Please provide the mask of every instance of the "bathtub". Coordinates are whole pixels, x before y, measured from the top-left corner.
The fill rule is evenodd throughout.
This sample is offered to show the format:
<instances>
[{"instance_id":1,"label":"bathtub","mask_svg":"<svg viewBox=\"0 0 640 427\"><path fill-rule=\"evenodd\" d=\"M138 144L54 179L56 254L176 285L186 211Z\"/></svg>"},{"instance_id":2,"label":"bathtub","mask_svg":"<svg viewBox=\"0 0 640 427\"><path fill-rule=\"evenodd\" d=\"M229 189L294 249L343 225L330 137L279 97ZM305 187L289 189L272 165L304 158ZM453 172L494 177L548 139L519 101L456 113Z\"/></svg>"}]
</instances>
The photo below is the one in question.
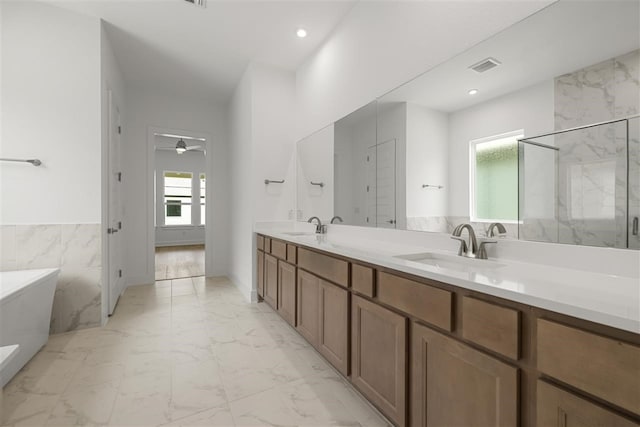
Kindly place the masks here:
<instances>
[{"instance_id":1,"label":"bathtub","mask_svg":"<svg viewBox=\"0 0 640 427\"><path fill-rule=\"evenodd\" d=\"M0 347L7 349L11 346L19 346L11 352L11 358L1 361L0 380L0 386L4 387L15 374L31 359L48 340L52 307L59 269L51 268L46 269L0 272ZM1 355L9 352L0 352Z\"/></svg>"}]
</instances>

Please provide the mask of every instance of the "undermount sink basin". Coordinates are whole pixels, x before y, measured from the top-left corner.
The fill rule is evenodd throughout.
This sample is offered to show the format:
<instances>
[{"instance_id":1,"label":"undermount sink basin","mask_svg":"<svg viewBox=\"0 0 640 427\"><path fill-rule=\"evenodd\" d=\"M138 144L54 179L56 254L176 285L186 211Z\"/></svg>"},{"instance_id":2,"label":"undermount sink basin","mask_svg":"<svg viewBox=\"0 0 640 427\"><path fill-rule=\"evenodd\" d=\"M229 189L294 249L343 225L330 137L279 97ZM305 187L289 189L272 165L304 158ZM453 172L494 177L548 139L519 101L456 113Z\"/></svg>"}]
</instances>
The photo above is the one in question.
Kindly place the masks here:
<instances>
[{"instance_id":1,"label":"undermount sink basin","mask_svg":"<svg viewBox=\"0 0 640 427\"><path fill-rule=\"evenodd\" d=\"M444 269L471 272L486 270L498 269L506 266L506 265L495 261L469 258L461 256L443 254L437 253L428 252L413 254L396 256L396 258L402 259L432 266Z\"/></svg>"},{"instance_id":2,"label":"undermount sink basin","mask_svg":"<svg viewBox=\"0 0 640 427\"><path fill-rule=\"evenodd\" d=\"M293 236L301 236L312 235L315 233L311 232L296 231L294 232L282 232L282 234Z\"/></svg>"}]
</instances>

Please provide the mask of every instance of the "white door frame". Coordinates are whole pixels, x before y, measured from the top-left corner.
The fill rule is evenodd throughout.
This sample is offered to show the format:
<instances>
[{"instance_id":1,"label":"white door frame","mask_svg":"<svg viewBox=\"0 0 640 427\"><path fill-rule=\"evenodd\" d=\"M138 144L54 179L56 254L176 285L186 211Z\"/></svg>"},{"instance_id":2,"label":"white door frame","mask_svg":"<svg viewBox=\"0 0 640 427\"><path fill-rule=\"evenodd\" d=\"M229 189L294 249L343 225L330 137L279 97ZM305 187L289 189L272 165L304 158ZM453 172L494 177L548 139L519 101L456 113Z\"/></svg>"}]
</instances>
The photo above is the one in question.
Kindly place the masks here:
<instances>
[{"instance_id":1,"label":"white door frame","mask_svg":"<svg viewBox=\"0 0 640 427\"><path fill-rule=\"evenodd\" d=\"M205 139L205 142L197 142L205 147L206 182L206 200L205 243L205 275L211 277L213 268L213 247L207 243L213 241L213 231L212 222L214 218L212 206L215 202L212 197L213 189L213 142L209 133L205 132L187 130L154 126L148 126L147 135L146 204L147 231L146 235L147 247L147 267L146 274L149 283L155 283L155 183L154 179L155 163L155 134L172 134Z\"/></svg>"}]
</instances>

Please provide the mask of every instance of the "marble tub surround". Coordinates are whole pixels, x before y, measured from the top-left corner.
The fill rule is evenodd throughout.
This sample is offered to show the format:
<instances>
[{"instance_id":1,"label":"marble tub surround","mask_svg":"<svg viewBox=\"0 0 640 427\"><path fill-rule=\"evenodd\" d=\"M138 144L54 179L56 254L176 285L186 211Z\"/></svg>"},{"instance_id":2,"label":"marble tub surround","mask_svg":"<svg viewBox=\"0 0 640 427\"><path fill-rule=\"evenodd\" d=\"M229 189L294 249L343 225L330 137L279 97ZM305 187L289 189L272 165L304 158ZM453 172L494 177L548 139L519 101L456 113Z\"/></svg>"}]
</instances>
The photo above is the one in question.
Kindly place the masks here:
<instances>
[{"instance_id":1,"label":"marble tub surround","mask_svg":"<svg viewBox=\"0 0 640 427\"><path fill-rule=\"evenodd\" d=\"M102 273L101 258L101 224L49 224L45 225L0 225L0 266L3 271L56 267L61 269L54 299L50 332L54 334L84 328L99 326L101 322L101 277Z\"/></svg>"},{"instance_id":2,"label":"marble tub surround","mask_svg":"<svg viewBox=\"0 0 640 427\"><path fill-rule=\"evenodd\" d=\"M489 259L500 264L499 268L485 268L480 260L471 268L437 267L397 258L400 255L434 252L457 257L458 243L447 234L414 232L349 226L329 225L327 235L321 236L311 233L307 235L286 234L296 229L295 223L286 224L256 223L254 232L350 258L446 283L625 330L636 332L640 331L640 299L638 295L638 283L640 279L640 264L637 252L607 248L581 247L504 239L489 249Z\"/></svg>"},{"instance_id":3,"label":"marble tub surround","mask_svg":"<svg viewBox=\"0 0 640 427\"><path fill-rule=\"evenodd\" d=\"M53 336L42 350L3 390L0 426L33 425L168 425L172 426L305 425L383 426L388 425L316 351L267 305L249 303L228 279L198 277L163 281L129 288L122 296L115 312L105 327L70 332Z\"/></svg>"}]
</instances>

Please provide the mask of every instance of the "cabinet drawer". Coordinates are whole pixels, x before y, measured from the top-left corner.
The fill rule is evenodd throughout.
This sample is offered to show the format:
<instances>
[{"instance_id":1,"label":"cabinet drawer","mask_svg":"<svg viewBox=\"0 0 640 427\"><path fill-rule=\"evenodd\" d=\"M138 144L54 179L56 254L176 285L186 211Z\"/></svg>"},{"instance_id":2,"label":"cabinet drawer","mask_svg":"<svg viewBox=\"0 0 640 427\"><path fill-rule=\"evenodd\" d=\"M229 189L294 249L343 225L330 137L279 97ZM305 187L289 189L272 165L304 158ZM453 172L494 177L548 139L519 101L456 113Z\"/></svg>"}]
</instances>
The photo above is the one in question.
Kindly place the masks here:
<instances>
[{"instance_id":1,"label":"cabinet drawer","mask_svg":"<svg viewBox=\"0 0 640 427\"><path fill-rule=\"evenodd\" d=\"M264 237L264 252L267 253L271 253L271 238L267 237Z\"/></svg>"},{"instance_id":2,"label":"cabinet drawer","mask_svg":"<svg viewBox=\"0 0 640 427\"><path fill-rule=\"evenodd\" d=\"M348 262L302 248L298 248L298 266L311 272L321 277L340 285L346 287L348 286Z\"/></svg>"},{"instance_id":3,"label":"cabinet drawer","mask_svg":"<svg viewBox=\"0 0 640 427\"><path fill-rule=\"evenodd\" d=\"M264 250L264 240L265 240L264 236L258 235L257 238L257 249L260 250Z\"/></svg>"},{"instance_id":4,"label":"cabinet drawer","mask_svg":"<svg viewBox=\"0 0 640 427\"><path fill-rule=\"evenodd\" d=\"M537 362L538 370L561 381L640 415L640 347L542 319L537 319Z\"/></svg>"},{"instance_id":5,"label":"cabinet drawer","mask_svg":"<svg viewBox=\"0 0 640 427\"><path fill-rule=\"evenodd\" d=\"M445 330L451 331L452 325L452 293L447 291L430 286L425 284L402 278L383 272L379 272L376 291L378 300Z\"/></svg>"},{"instance_id":6,"label":"cabinet drawer","mask_svg":"<svg viewBox=\"0 0 640 427\"><path fill-rule=\"evenodd\" d=\"M280 259L286 260L287 256L287 244L281 241L276 240L272 240L271 243L271 251L270 253Z\"/></svg>"},{"instance_id":7,"label":"cabinet drawer","mask_svg":"<svg viewBox=\"0 0 640 427\"><path fill-rule=\"evenodd\" d=\"M286 258L287 262L294 264L296 264L297 260L297 255L296 257L297 252L296 249L297 249L295 245L293 245L287 244L287 254Z\"/></svg>"},{"instance_id":8,"label":"cabinet drawer","mask_svg":"<svg viewBox=\"0 0 640 427\"><path fill-rule=\"evenodd\" d=\"M537 400L536 404L537 422L537 426L559 427L574 426L596 426L619 427L637 427L638 424L583 399L573 394L560 389L542 381L538 380L537 385Z\"/></svg>"},{"instance_id":9,"label":"cabinet drawer","mask_svg":"<svg viewBox=\"0 0 640 427\"><path fill-rule=\"evenodd\" d=\"M519 359L519 349L520 311L488 303L471 297L465 296L462 301L462 336L466 339L515 360Z\"/></svg>"},{"instance_id":10,"label":"cabinet drawer","mask_svg":"<svg viewBox=\"0 0 640 427\"><path fill-rule=\"evenodd\" d=\"M355 291L372 298L374 297L374 269L366 267L356 264L352 264L351 273L351 285L354 291Z\"/></svg>"}]
</instances>

